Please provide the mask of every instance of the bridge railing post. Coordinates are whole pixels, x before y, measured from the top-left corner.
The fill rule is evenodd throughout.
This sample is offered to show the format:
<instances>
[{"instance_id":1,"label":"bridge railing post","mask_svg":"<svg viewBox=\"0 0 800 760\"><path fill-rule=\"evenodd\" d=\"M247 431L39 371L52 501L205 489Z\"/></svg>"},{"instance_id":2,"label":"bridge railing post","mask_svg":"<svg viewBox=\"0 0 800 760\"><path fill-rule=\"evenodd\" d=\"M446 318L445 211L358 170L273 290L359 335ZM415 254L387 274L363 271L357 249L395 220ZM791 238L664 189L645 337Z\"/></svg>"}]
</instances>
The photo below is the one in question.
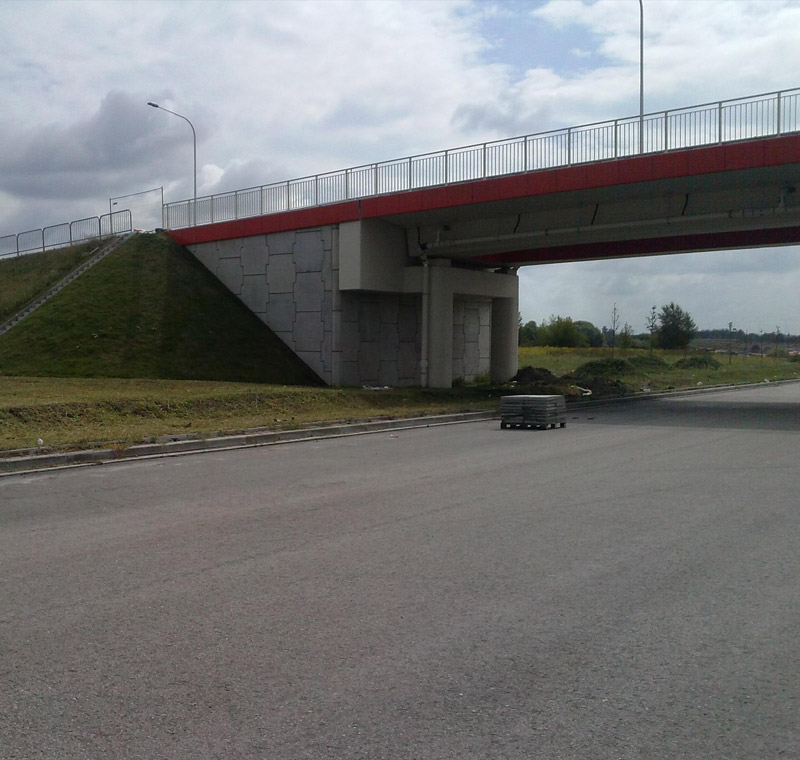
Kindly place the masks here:
<instances>
[{"instance_id":1,"label":"bridge railing post","mask_svg":"<svg viewBox=\"0 0 800 760\"><path fill-rule=\"evenodd\" d=\"M781 119L782 116L781 111L781 93L782 92L778 91L776 97L776 136L780 136L782 128Z\"/></svg>"},{"instance_id":2,"label":"bridge railing post","mask_svg":"<svg viewBox=\"0 0 800 760\"><path fill-rule=\"evenodd\" d=\"M570 166L572 165L572 129L571 127L567 129L567 165Z\"/></svg>"}]
</instances>

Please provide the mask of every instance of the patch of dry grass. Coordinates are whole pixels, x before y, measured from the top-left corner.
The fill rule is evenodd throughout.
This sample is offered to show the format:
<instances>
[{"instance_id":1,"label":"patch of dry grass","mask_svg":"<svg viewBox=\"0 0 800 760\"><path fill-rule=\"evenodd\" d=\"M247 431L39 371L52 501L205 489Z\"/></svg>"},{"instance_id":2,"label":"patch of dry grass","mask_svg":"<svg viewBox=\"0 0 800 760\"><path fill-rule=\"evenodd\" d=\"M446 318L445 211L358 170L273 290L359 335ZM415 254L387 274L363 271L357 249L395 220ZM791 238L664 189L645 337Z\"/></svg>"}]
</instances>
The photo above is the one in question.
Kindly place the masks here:
<instances>
[{"instance_id":1,"label":"patch of dry grass","mask_svg":"<svg viewBox=\"0 0 800 760\"><path fill-rule=\"evenodd\" d=\"M59 448L82 448L102 442L125 446L162 436L181 434L201 437L256 428L286 429L318 422L394 417L422 416L461 411L477 411L494 408L497 402L489 390L463 389L444 391L417 388L373 390L186 381L37 378L0 377L0 450L35 447L37 439L43 439L45 446Z\"/></svg>"}]
</instances>

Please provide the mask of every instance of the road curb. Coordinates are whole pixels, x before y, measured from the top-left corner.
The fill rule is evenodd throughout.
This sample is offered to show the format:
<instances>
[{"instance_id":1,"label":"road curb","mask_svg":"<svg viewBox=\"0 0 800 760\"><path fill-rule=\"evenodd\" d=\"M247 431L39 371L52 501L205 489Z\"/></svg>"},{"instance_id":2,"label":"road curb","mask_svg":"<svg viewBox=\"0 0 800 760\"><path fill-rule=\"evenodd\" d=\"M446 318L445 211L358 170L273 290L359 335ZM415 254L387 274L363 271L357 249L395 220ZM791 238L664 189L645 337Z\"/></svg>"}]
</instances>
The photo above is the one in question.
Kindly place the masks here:
<instances>
[{"instance_id":1,"label":"road curb","mask_svg":"<svg viewBox=\"0 0 800 760\"><path fill-rule=\"evenodd\" d=\"M58 453L28 454L21 456L0 458L0 477L49 470L171 456L281 444L372 433L388 430L418 428L478 421L495 418L499 415L496 411L471 412L411 418L344 423L291 430L253 432L199 439L189 439L132 445L126 448L112 449L107 448Z\"/></svg>"}]
</instances>

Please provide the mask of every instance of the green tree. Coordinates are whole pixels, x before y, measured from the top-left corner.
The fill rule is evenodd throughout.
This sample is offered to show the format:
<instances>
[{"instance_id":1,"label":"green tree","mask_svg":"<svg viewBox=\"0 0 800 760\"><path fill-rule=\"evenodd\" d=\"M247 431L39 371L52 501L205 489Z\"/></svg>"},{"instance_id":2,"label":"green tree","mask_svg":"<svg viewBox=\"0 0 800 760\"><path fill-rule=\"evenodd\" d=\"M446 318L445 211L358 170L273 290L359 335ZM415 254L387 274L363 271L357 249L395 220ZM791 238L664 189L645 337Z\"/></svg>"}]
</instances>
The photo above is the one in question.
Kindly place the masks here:
<instances>
[{"instance_id":1,"label":"green tree","mask_svg":"<svg viewBox=\"0 0 800 760\"><path fill-rule=\"evenodd\" d=\"M536 345L538 330L537 325L535 321L529 321L520 327L519 338L519 345L524 346L531 346Z\"/></svg>"},{"instance_id":2,"label":"green tree","mask_svg":"<svg viewBox=\"0 0 800 760\"><path fill-rule=\"evenodd\" d=\"M656 306L654 304L646 321L649 334L649 345L651 352L656 347L657 343L658 317Z\"/></svg>"},{"instance_id":3,"label":"green tree","mask_svg":"<svg viewBox=\"0 0 800 760\"><path fill-rule=\"evenodd\" d=\"M586 339L587 343L590 347L602 347L603 343L603 335L600 329L588 321L579 320L574 322L575 327L583 334Z\"/></svg>"},{"instance_id":4,"label":"green tree","mask_svg":"<svg viewBox=\"0 0 800 760\"><path fill-rule=\"evenodd\" d=\"M658 323L659 327L657 337L659 347L663 349L686 349L697 330L696 325L691 316L678 305L671 302L670 304L662 306L661 311L658 316Z\"/></svg>"},{"instance_id":5,"label":"green tree","mask_svg":"<svg viewBox=\"0 0 800 760\"><path fill-rule=\"evenodd\" d=\"M620 332L618 338L618 344L621 349L630 349L633 345L633 336L632 327L626 322Z\"/></svg>"},{"instance_id":6,"label":"green tree","mask_svg":"<svg viewBox=\"0 0 800 760\"><path fill-rule=\"evenodd\" d=\"M610 339L611 357L613 360L616 341L616 336L619 325L619 313L615 302L613 306L611 318Z\"/></svg>"},{"instance_id":7,"label":"green tree","mask_svg":"<svg viewBox=\"0 0 800 760\"><path fill-rule=\"evenodd\" d=\"M589 345L587 339L570 317L551 316L550 320L539 326L535 345L545 346L568 347L580 347Z\"/></svg>"}]
</instances>

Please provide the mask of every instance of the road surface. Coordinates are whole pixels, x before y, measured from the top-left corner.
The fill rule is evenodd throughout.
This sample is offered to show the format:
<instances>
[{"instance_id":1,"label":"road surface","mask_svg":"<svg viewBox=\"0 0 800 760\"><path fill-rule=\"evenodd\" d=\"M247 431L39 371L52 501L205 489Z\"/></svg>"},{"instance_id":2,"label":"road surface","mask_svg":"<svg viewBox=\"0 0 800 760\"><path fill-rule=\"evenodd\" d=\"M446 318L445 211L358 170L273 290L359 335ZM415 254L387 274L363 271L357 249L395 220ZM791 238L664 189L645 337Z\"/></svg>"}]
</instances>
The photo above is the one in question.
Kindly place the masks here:
<instances>
[{"instance_id":1,"label":"road surface","mask_svg":"<svg viewBox=\"0 0 800 760\"><path fill-rule=\"evenodd\" d=\"M566 428L546 431L501 430L495 420L0 478L0 755L5 759L192 758L295 760L324 758L403 759L800 758L800 383L570 411Z\"/></svg>"}]
</instances>

